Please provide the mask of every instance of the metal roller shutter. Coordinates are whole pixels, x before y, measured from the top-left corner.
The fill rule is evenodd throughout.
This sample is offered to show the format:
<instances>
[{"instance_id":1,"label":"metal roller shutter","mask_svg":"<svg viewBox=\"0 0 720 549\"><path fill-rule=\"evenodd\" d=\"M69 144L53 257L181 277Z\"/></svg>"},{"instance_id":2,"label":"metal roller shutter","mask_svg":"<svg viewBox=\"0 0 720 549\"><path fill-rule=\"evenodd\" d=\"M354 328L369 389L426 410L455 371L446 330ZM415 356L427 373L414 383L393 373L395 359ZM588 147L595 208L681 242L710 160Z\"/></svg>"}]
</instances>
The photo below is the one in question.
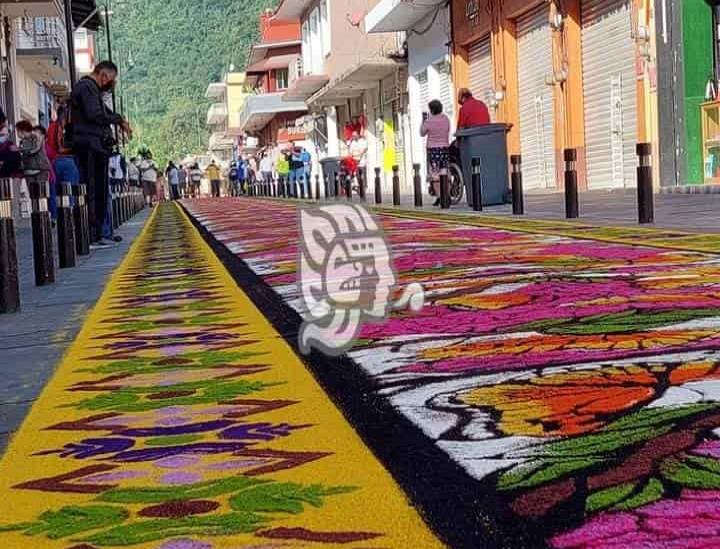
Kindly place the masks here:
<instances>
[{"instance_id":1,"label":"metal roller shutter","mask_svg":"<svg viewBox=\"0 0 720 549\"><path fill-rule=\"evenodd\" d=\"M552 74L552 37L549 21L549 8L545 4L517 18L518 43L519 117L521 149L523 160L525 186L529 189L555 187L554 113L553 88L546 83L547 76Z\"/></svg>"},{"instance_id":2,"label":"metal roller shutter","mask_svg":"<svg viewBox=\"0 0 720 549\"><path fill-rule=\"evenodd\" d=\"M469 47L469 88L475 97L487 103L494 87L493 68L492 61L490 35L476 42Z\"/></svg>"},{"instance_id":3,"label":"metal roller shutter","mask_svg":"<svg viewBox=\"0 0 720 549\"><path fill-rule=\"evenodd\" d=\"M584 0L581 4L585 125L588 188L604 188L634 186L635 144L637 134L635 50L631 32L631 10L628 0Z\"/></svg>"},{"instance_id":4,"label":"metal roller shutter","mask_svg":"<svg viewBox=\"0 0 720 549\"><path fill-rule=\"evenodd\" d=\"M439 98L442 103L445 114L453 121L454 116L454 105L455 101L454 94L454 87L452 79L451 70L449 63L444 62L436 65L439 79Z\"/></svg>"}]
</instances>

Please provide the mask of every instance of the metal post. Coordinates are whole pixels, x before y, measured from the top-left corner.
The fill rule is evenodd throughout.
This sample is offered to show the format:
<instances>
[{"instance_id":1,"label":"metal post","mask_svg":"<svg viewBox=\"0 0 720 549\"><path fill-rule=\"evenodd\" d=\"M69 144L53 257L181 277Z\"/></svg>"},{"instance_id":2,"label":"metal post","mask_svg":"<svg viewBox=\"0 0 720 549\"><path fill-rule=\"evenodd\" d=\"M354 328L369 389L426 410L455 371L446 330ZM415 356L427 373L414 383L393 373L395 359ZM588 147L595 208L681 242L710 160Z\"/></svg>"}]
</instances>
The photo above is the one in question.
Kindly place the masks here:
<instances>
[{"instance_id":1,"label":"metal post","mask_svg":"<svg viewBox=\"0 0 720 549\"><path fill-rule=\"evenodd\" d=\"M472 172L471 177L471 189L472 195L471 199L472 205L474 211L483 211L482 173L482 161L480 157L473 157L471 161Z\"/></svg>"},{"instance_id":2,"label":"metal post","mask_svg":"<svg viewBox=\"0 0 720 549\"><path fill-rule=\"evenodd\" d=\"M350 201L352 200L352 176L348 173L344 173L344 191L346 199Z\"/></svg>"},{"instance_id":3,"label":"metal post","mask_svg":"<svg viewBox=\"0 0 720 549\"><path fill-rule=\"evenodd\" d=\"M521 155L511 155L511 162L512 170L511 175L512 195L513 215L524 215L524 200L522 174L522 162Z\"/></svg>"},{"instance_id":4,"label":"metal post","mask_svg":"<svg viewBox=\"0 0 720 549\"><path fill-rule=\"evenodd\" d=\"M35 182L29 183L29 188L32 207L31 220L33 244L33 254L36 286L43 286L55 282L55 270L53 248L53 241L50 214L48 210L48 204L49 186L47 182Z\"/></svg>"},{"instance_id":5,"label":"metal post","mask_svg":"<svg viewBox=\"0 0 720 549\"><path fill-rule=\"evenodd\" d=\"M423 207L422 186L422 181L420 171L422 166L416 162L413 166L414 176L413 175L414 197L414 206L419 208Z\"/></svg>"},{"instance_id":6,"label":"metal post","mask_svg":"<svg viewBox=\"0 0 720 549\"><path fill-rule=\"evenodd\" d=\"M374 170L375 172L374 186L375 202L377 204L382 204L382 189L381 172L381 168L376 167Z\"/></svg>"},{"instance_id":7,"label":"metal post","mask_svg":"<svg viewBox=\"0 0 720 549\"><path fill-rule=\"evenodd\" d=\"M74 38L74 25L72 15L72 5L71 7L72 0L64 0L64 10L66 29L66 38L67 42L68 58L70 80L71 92L74 87L74 85L77 80L77 73L75 57Z\"/></svg>"},{"instance_id":8,"label":"metal post","mask_svg":"<svg viewBox=\"0 0 720 549\"><path fill-rule=\"evenodd\" d=\"M111 199L111 203L112 207L111 212L111 225L114 230L118 228L120 223L119 210L119 198L116 184L110 185ZM172 193L172 189L170 192Z\"/></svg>"},{"instance_id":9,"label":"metal post","mask_svg":"<svg viewBox=\"0 0 720 549\"><path fill-rule=\"evenodd\" d=\"M636 149L638 157L637 180L638 210L639 224L646 224L654 222L654 203L651 156L652 154L652 147L650 143L638 143Z\"/></svg>"},{"instance_id":10,"label":"metal post","mask_svg":"<svg viewBox=\"0 0 720 549\"><path fill-rule=\"evenodd\" d=\"M73 213L71 205L72 188L69 183L57 183L57 188L58 208L57 231L59 266L61 268L70 268L76 266L76 251L75 234Z\"/></svg>"},{"instance_id":11,"label":"metal post","mask_svg":"<svg viewBox=\"0 0 720 549\"><path fill-rule=\"evenodd\" d=\"M308 183L307 178L307 174L305 173L304 172L301 178L298 183L300 186L300 196L303 201L306 197L306 187Z\"/></svg>"},{"instance_id":12,"label":"metal post","mask_svg":"<svg viewBox=\"0 0 720 549\"><path fill-rule=\"evenodd\" d=\"M73 187L73 191L75 196L74 215L74 225L76 233L75 239L77 255L82 256L89 255L90 251L89 220L88 213L86 185L82 184L78 184Z\"/></svg>"},{"instance_id":13,"label":"metal post","mask_svg":"<svg viewBox=\"0 0 720 549\"><path fill-rule=\"evenodd\" d=\"M320 176L319 174L315 174L315 197L316 201L320 201L321 197L320 184Z\"/></svg>"},{"instance_id":14,"label":"metal post","mask_svg":"<svg viewBox=\"0 0 720 549\"><path fill-rule=\"evenodd\" d=\"M12 179L0 179L0 313L14 313L20 309L20 298L16 241L13 216L12 215Z\"/></svg>"},{"instance_id":15,"label":"metal post","mask_svg":"<svg viewBox=\"0 0 720 549\"><path fill-rule=\"evenodd\" d=\"M440 174L440 205L442 209L449 209L451 205L451 201L449 185L449 178L447 174Z\"/></svg>"},{"instance_id":16,"label":"metal post","mask_svg":"<svg viewBox=\"0 0 720 549\"><path fill-rule=\"evenodd\" d=\"M358 194L362 202L366 202L366 179L367 181L366 172L366 168L360 166L357 171Z\"/></svg>"},{"instance_id":17,"label":"metal post","mask_svg":"<svg viewBox=\"0 0 720 549\"><path fill-rule=\"evenodd\" d=\"M340 174L339 172L335 172L334 177L334 187L333 198L337 200L340 194Z\"/></svg>"},{"instance_id":18,"label":"metal post","mask_svg":"<svg viewBox=\"0 0 720 549\"><path fill-rule=\"evenodd\" d=\"M326 201L330 196L330 184L328 176L325 172L323 175L324 190L324 194Z\"/></svg>"},{"instance_id":19,"label":"metal post","mask_svg":"<svg viewBox=\"0 0 720 549\"><path fill-rule=\"evenodd\" d=\"M393 195L393 206L401 206L400 188L399 165L393 165L392 167L393 177L392 175Z\"/></svg>"},{"instance_id":20,"label":"metal post","mask_svg":"<svg viewBox=\"0 0 720 549\"><path fill-rule=\"evenodd\" d=\"M566 218L571 219L579 218L579 202L577 176L576 168L577 154L576 149L565 149L564 153L565 167L565 192Z\"/></svg>"}]
</instances>

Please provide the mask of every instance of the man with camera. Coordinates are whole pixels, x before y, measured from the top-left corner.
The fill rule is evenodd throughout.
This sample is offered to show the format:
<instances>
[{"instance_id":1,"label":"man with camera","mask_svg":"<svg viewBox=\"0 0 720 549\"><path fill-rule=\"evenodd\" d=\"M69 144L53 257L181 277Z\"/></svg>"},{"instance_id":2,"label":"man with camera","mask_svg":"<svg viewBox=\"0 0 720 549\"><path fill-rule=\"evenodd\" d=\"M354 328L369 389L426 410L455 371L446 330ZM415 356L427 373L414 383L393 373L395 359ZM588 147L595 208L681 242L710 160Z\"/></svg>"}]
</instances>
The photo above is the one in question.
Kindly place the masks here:
<instances>
[{"instance_id":1,"label":"man with camera","mask_svg":"<svg viewBox=\"0 0 720 549\"><path fill-rule=\"evenodd\" d=\"M112 126L116 126L130 138L132 131L127 121L107 107L103 100L103 94L113 91L118 73L117 65L108 61L104 61L96 65L92 74L81 79L74 87L71 103L72 113L72 147L77 160L81 176L81 183L87 184L91 237L94 247L110 246L114 243L103 238L103 225L107 212L109 187L108 182L108 161L116 145L116 141Z\"/></svg>"}]
</instances>

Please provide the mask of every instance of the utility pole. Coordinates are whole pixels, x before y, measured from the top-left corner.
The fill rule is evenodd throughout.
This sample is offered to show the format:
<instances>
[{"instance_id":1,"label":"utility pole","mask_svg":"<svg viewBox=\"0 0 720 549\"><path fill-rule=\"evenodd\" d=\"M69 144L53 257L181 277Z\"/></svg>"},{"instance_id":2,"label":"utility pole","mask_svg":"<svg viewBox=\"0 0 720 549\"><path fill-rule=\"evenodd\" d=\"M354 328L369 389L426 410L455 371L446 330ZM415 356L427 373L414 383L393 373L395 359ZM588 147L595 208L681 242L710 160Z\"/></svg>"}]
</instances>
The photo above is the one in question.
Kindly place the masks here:
<instances>
[{"instance_id":1,"label":"utility pole","mask_svg":"<svg viewBox=\"0 0 720 549\"><path fill-rule=\"evenodd\" d=\"M111 63L113 60L112 51L111 36L111 32L109 4L107 2L104 9L105 13L106 39L107 41L108 59ZM113 112L117 112L116 97L115 91L113 88L112 92L112 96Z\"/></svg>"},{"instance_id":2,"label":"utility pole","mask_svg":"<svg viewBox=\"0 0 720 549\"><path fill-rule=\"evenodd\" d=\"M68 57L70 80L71 92L74 87L77 77L77 72L75 59L74 36L74 24L72 16L72 0L64 0L64 7L68 53Z\"/></svg>"}]
</instances>

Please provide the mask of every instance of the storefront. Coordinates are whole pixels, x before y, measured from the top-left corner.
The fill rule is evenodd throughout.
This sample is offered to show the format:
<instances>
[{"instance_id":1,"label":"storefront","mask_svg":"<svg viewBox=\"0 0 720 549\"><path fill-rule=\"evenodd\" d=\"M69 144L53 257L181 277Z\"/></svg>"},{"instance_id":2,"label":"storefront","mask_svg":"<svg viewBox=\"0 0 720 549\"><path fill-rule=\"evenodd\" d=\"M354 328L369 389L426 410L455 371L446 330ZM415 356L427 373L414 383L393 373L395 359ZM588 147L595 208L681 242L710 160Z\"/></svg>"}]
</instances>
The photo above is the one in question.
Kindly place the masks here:
<instances>
[{"instance_id":1,"label":"storefront","mask_svg":"<svg viewBox=\"0 0 720 549\"><path fill-rule=\"evenodd\" d=\"M508 149L511 154L522 154L524 180L526 189L562 189L563 149L574 148L578 155L577 166L580 188L603 189L635 186L635 143L649 140L657 150L657 105L653 2L649 0L578 0L556 1L488 0L453 0L453 71L456 88L467 87L480 99L487 102L495 121L509 124Z\"/></svg>"},{"instance_id":2,"label":"storefront","mask_svg":"<svg viewBox=\"0 0 720 549\"><path fill-rule=\"evenodd\" d=\"M631 6L629 0L583 0L581 4L583 77L586 147L587 182L590 189L631 187L635 185L635 167L637 163L635 148L638 138L637 86L635 44L632 35Z\"/></svg>"},{"instance_id":3,"label":"storefront","mask_svg":"<svg viewBox=\"0 0 720 549\"><path fill-rule=\"evenodd\" d=\"M548 82L553 72L552 32L549 21L549 8L547 4L543 4L517 17L517 56L519 95L519 124L521 151L523 156L524 184L527 190L556 188L555 174L554 117L554 91L552 81Z\"/></svg>"}]
</instances>

